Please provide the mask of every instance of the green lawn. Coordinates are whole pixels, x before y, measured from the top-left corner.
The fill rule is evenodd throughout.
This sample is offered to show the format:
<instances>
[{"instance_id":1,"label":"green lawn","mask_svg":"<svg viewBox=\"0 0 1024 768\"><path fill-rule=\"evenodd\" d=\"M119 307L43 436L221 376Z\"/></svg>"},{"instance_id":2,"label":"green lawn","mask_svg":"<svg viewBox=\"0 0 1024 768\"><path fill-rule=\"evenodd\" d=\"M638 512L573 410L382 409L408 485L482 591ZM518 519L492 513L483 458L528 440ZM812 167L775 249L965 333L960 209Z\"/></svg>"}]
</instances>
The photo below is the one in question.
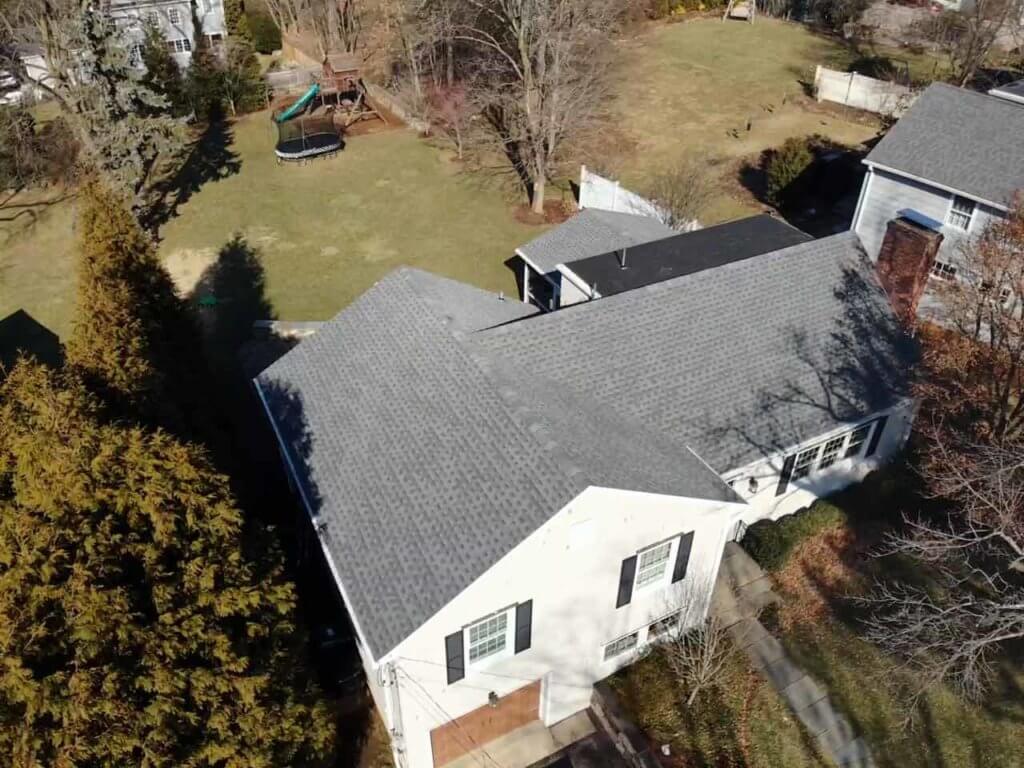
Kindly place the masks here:
<instances>
[{"instance_id":1,"label":"green lawn","mask_svg":"<svg viewBox=\"0 0 1024 768\"><path fill-rule=\"evenodd\" d=\"M513 275L504 265L516 247L541 233L543 228L521 224L513 216L513 205L495 185L464 173L444 154L405 129L353 137L340 155L305 166L277 165L273 153L274 133L265 112L244 117L232 126L231 142L221 159L239 164L237 172L202 184L160 230L160 251L171 273L187 291L216 260L219 252L238 233L254 249L266 273L266 296L275 315L285 320L327 319L395 267L408 264L458 278L492 290L516 291ZM64 202L38 209L34 224L24 215L8 221L19 209L0 208L0 306L7 311L21 307L63 336L69 328L72 285L73 203ZM34 202L39 195L15 199L12 204Z\"/></svg>"},{"instance_id":2,"label":"green lawn","mask_svg":"<svg viewBox=\"0 0 1024 768\"><path fill-rule=\"evenodd\" d=\"M806 97L802 83L813 82L815 66L852 55L838 42L813 34L804 26L761 17L754 25L709 19L647 27L646 32L617 44L623 63L616 76L615 125L621 137L606 157L594 156L593 163L616 170L625 184L641 190L651 175L687 153L696 153L714 163L724 188L705 219L715 222L756 212L759 206L735 197L737 160L756 157L763 149L780 145L787 137L821 133L843 143L856 145L876 135L879 123L867 116L844 115L834 110L820 109Z\"/></svg>"}]
</instances>

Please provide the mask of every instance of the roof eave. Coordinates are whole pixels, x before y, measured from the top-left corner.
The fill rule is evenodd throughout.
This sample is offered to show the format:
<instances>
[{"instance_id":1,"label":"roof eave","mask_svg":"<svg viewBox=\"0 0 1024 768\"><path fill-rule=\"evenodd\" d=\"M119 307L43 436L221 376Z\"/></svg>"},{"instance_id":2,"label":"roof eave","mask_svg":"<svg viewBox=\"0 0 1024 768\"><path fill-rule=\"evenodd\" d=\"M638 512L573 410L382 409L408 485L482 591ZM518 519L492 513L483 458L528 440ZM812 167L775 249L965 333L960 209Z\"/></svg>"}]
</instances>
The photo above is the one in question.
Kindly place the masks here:
<instances>
[{"instance_id":1,"label":"roof eave","mask_svg":"<svg viewBox=\"0 0 1024 768\"><path fill-rule=\"evenodd\" d=\"M878 169L896 175L963 197L970 199L1006 213L1010 209L1006 204L998 203L975 194L951 187L881 163L865 158L861 161L873 170Z\"/></svg>"}]
</instances>

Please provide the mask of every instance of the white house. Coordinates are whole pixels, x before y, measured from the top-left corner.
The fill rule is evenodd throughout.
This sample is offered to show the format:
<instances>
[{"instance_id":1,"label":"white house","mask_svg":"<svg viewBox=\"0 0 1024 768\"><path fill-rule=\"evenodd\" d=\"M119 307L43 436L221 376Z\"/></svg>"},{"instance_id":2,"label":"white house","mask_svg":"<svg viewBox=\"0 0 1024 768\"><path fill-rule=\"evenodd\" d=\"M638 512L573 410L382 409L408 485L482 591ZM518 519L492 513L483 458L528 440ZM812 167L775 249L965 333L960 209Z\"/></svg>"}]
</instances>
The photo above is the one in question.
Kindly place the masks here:
<instances>
[{"instance_id":1,"label":"white house","mask_svg":"<svg viewBox=\"0 0 1024 768\"><path fill-rule=\"evenodd\" d=\"M215 49L222 44L227 35L223 0L197 0L194 4L186 0L112 0L106 9L116 25L131 41L134 60L141 63L141 45L144 35L144 28L147 23L158 24L165 38L168 48L179 65L184 68L190 63L197 30L193 22L193 11L201 26L201 32Z\"/></svg>"},{"instance_id":2,"label":"white house","mask_svg":"<svg viewBox=\"0 0 1024 768\"><path fill-rule=\"evenodd\" d=\"M958 251L965 238L979 234L993 217L1003 217L1015 193L1024 188L1024 102L1012 88L994 90L988 95L935 82L925 90L910 109L864 159L867 171L852 225L872 259L877 259L889 221L903 216L944 235L932 269L936 279L955 279L959 268Z\"/></svg>"},{"instance_id":3,"label":"white house","mask_svg":"<svg viewBox=\"0 0 1024 768\"><path fill-rule=\"evenodd\" d=\"M521 768L563 744L590 703L593 684L631 661L662 633L682 630L704 620L725 543L754 521L788 514L860 478L901 448L914 416L905 376L913 351L855 234L846 233L684 275L550 313L443 278L407 268L392 273L258 376L254 383L278 438L285 465L355 629L357 645L400 768L470 765L483 756L507 768ZM500 752L505 736L526 731L548 735L529 759Z\"/></svg>"}]
</instances>

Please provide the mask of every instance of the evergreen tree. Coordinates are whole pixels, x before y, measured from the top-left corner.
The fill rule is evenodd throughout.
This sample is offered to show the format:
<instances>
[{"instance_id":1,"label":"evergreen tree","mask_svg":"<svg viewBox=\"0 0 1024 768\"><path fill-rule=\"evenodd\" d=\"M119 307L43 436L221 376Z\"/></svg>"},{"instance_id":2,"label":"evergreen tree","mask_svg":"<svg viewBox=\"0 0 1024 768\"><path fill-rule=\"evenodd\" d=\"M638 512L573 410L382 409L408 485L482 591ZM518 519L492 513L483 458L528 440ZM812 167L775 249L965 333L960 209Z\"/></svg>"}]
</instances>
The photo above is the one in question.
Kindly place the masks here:
<instances>
[{"instance_id":1,"label":"evergreen tree","mask_svg":"<svg viewBox=\"0 0 1024 768\"><path fill-rule=\"evenodd\" d=\"M112 414L173 429L176 433L189 433L183 414L188 414L193 425L207 417L200 397L204 370L197 326L185 302L178 296L170 278L160 262L150 236L142 230L122 197L96 181L83 190L79 221L77 307L67 351L68 362L111 409Z\"/></svg>"},{"instance_id":2,"label":"evergreen tree","mask_svg":"<svg viewBox=\"0 0 1024 768\"><path fill-rule=\"evenodd\" d=\"M211 121L219 119L222 115L222 104L221 100L223 72L221 62L206 38L201 33L197 33L191 62L186 79L186 91L192 109L201 120Z\"/></svg>"},{"instance_id":3,"label":"evergreen tree","mask_svg":"<svg viewBox=\"0 0 1024 768\"><path fill-rule=\"evenodd\" d=\"M245 7L244 0L224 0L224 7L225 21L229 36L234 38L247 40L251 42L251 34L245 12Z\"/></svg>"},{"instance_id":4,"label":"evergreen tree","mask_svg":"<svg viewBox=\"0 0 1024 768\"><path fill-rule=\"evenodd\" d=\"M203 453L162 433L103 422L95 399L74 379L22 359L0 386L0 752L13 768L34 768L41 765L188 767L322 765L330 756L334 734L330 714L301 669L293 587L283 576L280 556L262 531L246 532L223 477L212 471Z\"/></svg>"},{"instance_id":5,"label":"evergreen tree","mask_svg":"<svg viewBox=\"0 0 1024 768\"><path fill-rule=\"evenodd\" d=\"M185 115L189 112L189 104L185 92L185 85L180 68L172 57L160 28L155 24L147 24L142 49L142 61L146 69L142 83L165 99L170 114L177 117Z\"/></svg>"},{"instance_id":6,"label":"evergreen tree","mask_svg":"<svg viewBox=\"0 0 1024 768\"><path fill-rule=\"evenodd\" d=\"M247 39L235 39L229 41L225 65L222 74L220 84L224 100L233 116L240 111L244 112L257 110L265 106L266 90L259 63L252 45Z\"/></svg>"}]
</instances>

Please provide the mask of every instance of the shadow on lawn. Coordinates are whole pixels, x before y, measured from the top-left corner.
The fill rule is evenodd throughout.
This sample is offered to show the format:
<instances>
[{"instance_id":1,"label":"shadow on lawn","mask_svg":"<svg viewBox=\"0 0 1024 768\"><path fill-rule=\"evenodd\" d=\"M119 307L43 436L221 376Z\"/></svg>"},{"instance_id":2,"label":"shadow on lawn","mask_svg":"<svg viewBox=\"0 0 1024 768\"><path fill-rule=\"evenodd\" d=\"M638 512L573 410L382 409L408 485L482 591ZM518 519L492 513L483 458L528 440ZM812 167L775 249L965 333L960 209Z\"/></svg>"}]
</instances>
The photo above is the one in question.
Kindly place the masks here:
<instances>
[{"instance_id":1,"label":"shadow on lawn","mask_svg":"<svg viewBox=\"0 0 1024 768\"><path fill-rule=\"evenodd\" d=\"M234 133L229 122L223 118L218 118L211 121L196 140L191 144L187 157L178 171L165 180L155 185L153 199L142 222L144 227L154 231L177 215L178 209L206 184L237 174L241 167L241 159L231 148Z\"/></svg>"}]
</instances>

